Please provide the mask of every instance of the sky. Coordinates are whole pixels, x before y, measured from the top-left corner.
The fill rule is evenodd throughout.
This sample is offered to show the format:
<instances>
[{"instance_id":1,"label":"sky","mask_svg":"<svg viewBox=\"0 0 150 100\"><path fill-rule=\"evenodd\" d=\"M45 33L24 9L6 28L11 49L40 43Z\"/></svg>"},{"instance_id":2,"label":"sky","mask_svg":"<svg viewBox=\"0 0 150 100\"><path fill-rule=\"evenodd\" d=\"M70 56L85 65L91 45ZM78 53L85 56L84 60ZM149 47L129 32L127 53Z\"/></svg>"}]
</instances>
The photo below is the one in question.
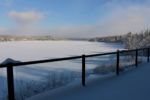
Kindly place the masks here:
<instances>
[{"instance_id":1,"label":"sky","mask_svg":"<svg viewBox=\"0 0 150 100\"><path fill-rule=\"evenodd\" d=\"M129 32L139 32L150 28L150 0L0 0L0 34L23 35L32 35L30 34L37 35L51 35L57 37L78 37L82 38L102 36L117 35L125 34Z\"/></svg>"}]
</instances>

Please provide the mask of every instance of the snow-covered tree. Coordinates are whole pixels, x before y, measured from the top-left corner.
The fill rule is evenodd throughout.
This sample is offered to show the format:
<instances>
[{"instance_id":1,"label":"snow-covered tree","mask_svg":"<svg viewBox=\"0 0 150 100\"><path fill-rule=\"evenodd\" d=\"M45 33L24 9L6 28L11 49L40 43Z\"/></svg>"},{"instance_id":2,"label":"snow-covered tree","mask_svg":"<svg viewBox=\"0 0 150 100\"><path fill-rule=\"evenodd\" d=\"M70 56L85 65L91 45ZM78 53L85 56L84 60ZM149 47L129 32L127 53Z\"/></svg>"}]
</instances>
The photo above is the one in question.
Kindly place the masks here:
<instances>
[{"instance_id":1,"label":"snow-covered tree","mask_svg":"<svg viewBox=\"0 0 150 100\"><path fill-rule=\"evenodd\" d=\"M139 48L150 47L150 30L146 30L139 33L136 33L134 34L130 32L126 35L124 40L125 48L128 49L134 49Z\"/></svg>"}]
</instances>

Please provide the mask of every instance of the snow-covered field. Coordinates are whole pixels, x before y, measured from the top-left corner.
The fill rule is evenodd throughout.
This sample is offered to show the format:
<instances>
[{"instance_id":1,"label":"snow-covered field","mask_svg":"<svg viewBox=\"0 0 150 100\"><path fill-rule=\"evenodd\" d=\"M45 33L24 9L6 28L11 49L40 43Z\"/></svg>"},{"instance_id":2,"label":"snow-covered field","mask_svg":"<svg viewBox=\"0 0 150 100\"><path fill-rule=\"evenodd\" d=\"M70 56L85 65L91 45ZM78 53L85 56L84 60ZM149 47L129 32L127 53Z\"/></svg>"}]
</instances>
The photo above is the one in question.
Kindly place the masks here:
<instances>
[{"instance_id":1,"label":"snow-covered field","mask_svg":"<svg viewBox=\"0 0 150 100\"><path fill-rule=\"evenodd\" d=\"M52 58L64 57L73 56L84 54L93 54L98 53L115 51L118 49L123 49L123 45L119 44L109 43L92 42L82 41L21 41L17 42L1 42L0 45L0 62L3 62L5 59L10 58L20 61L25 61L36 60ZM33 65L27 66L23 66L14 68L15 73L15 91L17 100L22 100L25 98L32 96L41 92L49 90L64 85L80 78L81 74L81 59L77 59L75 60L64 61L42 64ZM0 100L5 100L7 96L7 89L6 74L5 69L1 69L0 72ZM108 56L104 56L106 57L100 58L87 59L87 70L92 68L101 62L108 60Z\"/></svg>"}]
</instances>

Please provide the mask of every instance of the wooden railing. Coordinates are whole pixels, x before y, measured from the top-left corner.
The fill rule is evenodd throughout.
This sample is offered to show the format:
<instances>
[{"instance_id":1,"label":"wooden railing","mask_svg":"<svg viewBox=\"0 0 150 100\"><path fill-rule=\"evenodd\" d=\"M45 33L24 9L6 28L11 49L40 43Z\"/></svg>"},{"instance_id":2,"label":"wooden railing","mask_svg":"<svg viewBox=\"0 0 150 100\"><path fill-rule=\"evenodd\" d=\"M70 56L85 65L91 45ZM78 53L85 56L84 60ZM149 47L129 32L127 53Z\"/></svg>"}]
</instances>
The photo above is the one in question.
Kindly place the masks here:
<instances>
[{"instance_id":1,"label":"wooden railing","mask_svg":"<svg viewBox=\"0 0 150 100\"><path fill-rule=\"evenodd\" d=\"M82 85L85 86L86 84L86 79L85 81L86 77L85 79L86 75L85 76L86 72L86 58L100 56L109 55L116 54L116 75L119 75L120 70L119 69L120 65L119 67L120 59L120 53L136 52L135 53L135 66L138 66L138 51L142 50L146 50L147 52L146 54L147 58L147 62L149 62L150 60L149 58L150 54L150 48L141 48L141 49L125 50L120 50L122 51L117 50L116 52L112 52L97 54L85 55L70 57L61 58L51 59L40 60L34 61L22 62L14 63L0 64L0 68L6 68L7 70L7 76L8 92L8 100L15 100L14 87L14 77L13 68L18 66L27 65L37 64L51 62L63 61L68 60L77 59L81 58L82 60Z\"/></svg>"}]
</instances>

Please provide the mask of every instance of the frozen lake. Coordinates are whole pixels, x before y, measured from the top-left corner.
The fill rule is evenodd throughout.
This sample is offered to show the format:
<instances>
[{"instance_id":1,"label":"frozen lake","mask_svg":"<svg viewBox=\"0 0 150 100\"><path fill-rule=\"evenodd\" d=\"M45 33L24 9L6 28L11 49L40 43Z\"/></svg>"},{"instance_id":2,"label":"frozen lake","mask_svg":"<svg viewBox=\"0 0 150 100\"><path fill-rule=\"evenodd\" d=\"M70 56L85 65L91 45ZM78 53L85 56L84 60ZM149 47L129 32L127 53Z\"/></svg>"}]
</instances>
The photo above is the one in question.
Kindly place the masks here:
<instances>
[{"instance_id":1,"label":"frozen lake","mask_svg":"<svg viewBox=\"0 0 150 100\"><path fill-rule=\"evenodd\" d=\"M64 57L75 56L85 54L93 54L98 53L115 51L118 49L123 49L123 45L120 44L110 43L94 42L82 41L18 41L14 42L1 42L0 45L0 62L3 62L5 59L10 58L20 61L40 60L42 59L55 58ZM14 68L15 84L15 90L16 100L24 100L24 99L45 91L56 88L62 85L64 85L73 81L79 78L81 78L81 59L75 59L77 60L62 61L43 64L30 65L26 66L22 66ZM98 65L105 62L106 63L107 63L114 60L109 57L105 56L106 57L95 57L88 59L86 59L86 70L90 70L97 66ZM6 73L6 69L4 68L0 70L0 100L6 100L7 96L7 88Z\"/></svg>"},{"instance_id":2,"label":"frozen lake","mask_svg":"<svg viewBox=\"0 0 150 100\"><path fill-rule=\"evenodd\" d=\"M7 58L11 58L17 60L23 61L36 60L51 58L65 57L78 55L85 54L90 54L104 52L108 52L115 51L118 49L122 49L124 45L112 43L93 42L83 41L16 41L14 42L1 42L0 45L0 60L1 62L5 60Z\"/></svg>"}]
</instances>

